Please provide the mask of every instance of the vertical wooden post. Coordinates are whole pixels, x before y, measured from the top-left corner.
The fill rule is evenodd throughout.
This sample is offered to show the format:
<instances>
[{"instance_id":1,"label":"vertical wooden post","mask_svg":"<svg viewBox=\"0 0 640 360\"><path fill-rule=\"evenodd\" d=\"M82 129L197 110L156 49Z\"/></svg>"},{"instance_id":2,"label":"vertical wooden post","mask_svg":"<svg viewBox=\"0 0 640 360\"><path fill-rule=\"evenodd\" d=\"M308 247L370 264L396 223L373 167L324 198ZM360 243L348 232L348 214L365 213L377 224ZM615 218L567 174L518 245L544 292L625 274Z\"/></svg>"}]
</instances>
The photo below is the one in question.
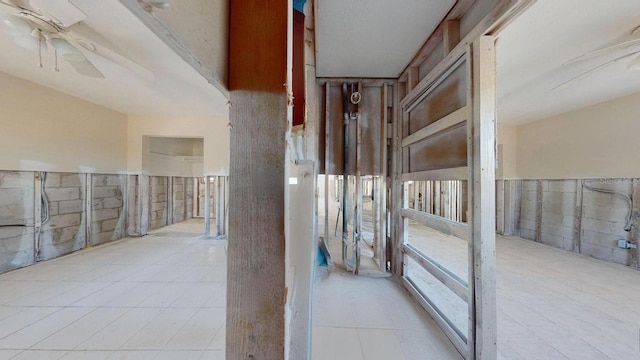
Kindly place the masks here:
<instances>
[{"instance_id":1,"label":"vertical wooden post","mask_svg":"<svg viewBox=\"0 0 640 360\"><path fill-rule=\"evenodd\" d=\"M574 252L579 253L581 252L582 221L583 203L583 188L582 184L583 180L578 179L576 182L576 196L575 215L574 238ZM636 185L634 182L634 191Z\"/></svg>"},{"instance_id":2,"label":"vertical wooden post","mask_svg":"<svg viewBox=\"0 0 640 360\"><path fill-rule=\"evenodd\" d=\"M536 223L536 235L535 242L542 242L542 229L543 195L543 185L542 180L537 180L536 183Z\"/></svg>"},{"instance_id":3,"label":"vertical wooden post","mask_svg":"<svg viewBox=\"0 0 640 360\"><path fill-rule=\"evenodd\" d=\"M324 233L324 239L328 247L329 235L329 188L330 190L329 181L330 177L329 172L329 153L330 135L329 120L331 115L330 106L330 94L331 82L327 81L325 84L325 145L325 155L324 153L325 165L324 167L325 171L325 209L324 214L325 222ZM337 184L337 178L336 181Z\"/></svg>"},{"instance_id":4,"label":"vertical wooden post","mask_svg":"<svg viewBox=\"0 0 640 360\"><path fill-rule=\"evenodd\" d=\"M215 207L216 231L216 236L220 236L224 235L223 230L224 217L222 216L223 212L224 197L223 186L224 178L221 176L216 176L214 181L215 199L216 209Z\"/></svg>"},{"instance_id":5,"label":"vertical wooden post","mask_svg":"<svg viewBox=\"0 0 640 360\"><path fill-rule=\"evenodd\" d=\"M504 235L505 233L505 191L506 187L505 184L505 180L497 180L496 183L496 233Z\"/></svg>"},{"instance_id":6,"label":"vertical wooden post","mask_svg":"<svg viewBox=\"0 0 640 360\"><path fill-rule=\"evenodd\" d=\"M419 67L415 66L411 67L409 67L407 73L408 78L407 79L407 85L408 89L406 90L411 91L418 84L420 80L419 75Z\"/></svg>"},{"instance_id":7,"label":"vertical wooden post","mask_svg":"<svg viewBox=\"0 0 640 360\"><path fill-rule=\"evenodd\" d=\"M204 227L203 236L206 238L210 237L211 212L211 205L210 182L210 177L205 175L204 194Z\"/></svg>"},{"instance_id":8,"label":"vertical wooden post","mask_svg":"<svg viewBox=\"0 0 640 360\"><path fill-rule=\"evenodd\" d=\"M629 249L630 254L629 259L629 266L635 269L640 269L640 197L640 188L639 179L635 178L634 177L632 187L632 226L630 236L630 242L637 245L636 249Z\"/></svg>"},{"instance_id":9,"label":"vertical wooden post","mask_svg":"<svg viewBox=\"0 0 640 360\"><path fill-rule=\"evenodd\" d=\"M393 113L392 140L392 168L391 183L392 189L391 195L392 197L392 209L391 213L392 231L391 239L392 243L390 248L392 253L390 255L392 272L396 275L402 276L403 272L403 265L402 248L404 235L404 223L401 215L403 194L403 184L401 179L403 159L401 143L402 137L402 128L403 114L398 105ZM400 90L401 85L397 83L394 88L395 101L393 103L397 105L400 98L405 96L405 91Z\"/></svg>"},{"instance_id":10,"label":"vertical wooden post","mask_svg":"<svg viewBox=\"0 0 640 360\"><path fill-rule=\"evenodd\" d=\"M167 200L167 219L166 224L169 225L173 224L175 220L174 213L174 193L173 184L174 179L172 176L168 176L170 177L167 177L167 188L166 192Z\"/></svg>"},{"instance_id":11,"label":"vertical wooden post","mask_svg":"<svg viewBox=\"0 0 640 360\"><path fill-rule=\"evenodd\" d=\"M495 46L493 36L481 36L471 44L471 57L467 59L471 77L469 98L472 105L472 121L468 122L469 152L468 164L470 168L469 197L470 226L469 243L469 334L467 342L469 349L469 359L497 359L496 301L495 258L495 199L496 89Z\"/></svg>"},{"instance_id":12,"label":"vertical wooden post","mask_svg":"<svg viewBox=\"0 0 640 360\"><path fill-rule=\"evenodd\" d=\"M85 217L85 228L86 226L85 235L85 247L91 245L91 236L92 234L91 229L91 225L93 221L93 182L93 178L92 174L87 173L85 179L85 206L86 210Z\"/></svg>"},{"instance_id":13,"label":"vertical wooden post","mask_svg":"<svg viewBox=\"0 0 640 360\"><path fill-rule=\"evenodd\" d=\"M146 235L149 229L149 212L150 184L149 176L145 175L137 175L137 186L138 190L137 195L137 226L136 231L138 236L142 236Z\"/></svg>"},{"instance_id":14,"label":"vertical wooden post","mask_svg":"<svg viewBox=\"0 0 640 360\"><path fill-rule=\"evenodd\" d=\"M443 23L443 42L444 52L445 56L454 49L456 45L460 42L460 25L459 20L448 20Z\"/></svg>"},{"instance_id":15,"label":"vertical wooden post","mask_svg":"<svg viewBox=\"0 0 640 360\"><path fill-rule=\"evenodd\" d=\"M229 76L231 133L230 138L230 169L227 290L226 360L253 359L283 359L285 355L285 208L285 136L288 125L288 86L282 86L290 82L291 46L290 32L292 11L291 1L259 0L230 0Z\"/></svg>"},{"instance_id":16,"label":"vertical wooden post","mask_svg":"<svg viewBox=\"0 0 640 360\"><path fill-rule=\"evenodd\" d=\"M42 225L42 180L43 172L35 172L34 175L34 235L34 247L33 260L34 264L40 260L40 236Z\"/></svg>"},{"instance_id":17,"label":"vertical wooden post","mask_svg":"<svg viewBox=\"0 0 640 360\"><path fill-rule=\"evenodd\" d=\"M520 208L521 198L521 180L505 180L504 192L505 190L504 201L505 207L504 211L505 215L504 226L504 235L519 235Z\"/></svg>"}]
</instances>

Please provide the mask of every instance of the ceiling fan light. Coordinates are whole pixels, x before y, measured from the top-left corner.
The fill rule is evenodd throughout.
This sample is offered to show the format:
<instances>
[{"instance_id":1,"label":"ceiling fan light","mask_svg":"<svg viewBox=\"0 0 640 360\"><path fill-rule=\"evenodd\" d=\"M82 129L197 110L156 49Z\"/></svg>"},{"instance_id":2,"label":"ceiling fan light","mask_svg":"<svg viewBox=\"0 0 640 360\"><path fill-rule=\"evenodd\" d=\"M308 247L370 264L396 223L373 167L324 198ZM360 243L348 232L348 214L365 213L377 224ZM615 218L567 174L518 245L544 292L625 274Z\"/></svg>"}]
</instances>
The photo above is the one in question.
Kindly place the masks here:
<instances>
[{"instance_id":1,"label":"ceiling fan light","mask_svg":"<svg viewBox=\"0 0 640 360\"><path fill-rule=\"evenodd\" d=\"M51 38L51 44L62 57L66 60L72 62L78 62L83 61L87 58L78 51L75 47L65 40L60 38Z\"/></svg>"},{"instance_id":2,"label":"ceiling fan light","mask_svg":"<svg viewBox=\"0 0 640 360\"><path fill-rule=\"evenodd\" d=\"M0 13L0 22L5 29L12 35L21 35L30 34L33 29L32 25L27 21L19 17L10 14Z\"/></svg>"},{"instance_id":3,"label":"ceiling fan light","mask_svg":"<svg viewBox=\"0 0 640 360\"><path fill-rule=\"evenodd\" d=\"M20 47L34 52L38 51L40 47L40 43L38 38L31 35L12 35L11 38L12 42ZM46 46L43 46L41 49L46 50Z\"/></svg>"}]
</instances>

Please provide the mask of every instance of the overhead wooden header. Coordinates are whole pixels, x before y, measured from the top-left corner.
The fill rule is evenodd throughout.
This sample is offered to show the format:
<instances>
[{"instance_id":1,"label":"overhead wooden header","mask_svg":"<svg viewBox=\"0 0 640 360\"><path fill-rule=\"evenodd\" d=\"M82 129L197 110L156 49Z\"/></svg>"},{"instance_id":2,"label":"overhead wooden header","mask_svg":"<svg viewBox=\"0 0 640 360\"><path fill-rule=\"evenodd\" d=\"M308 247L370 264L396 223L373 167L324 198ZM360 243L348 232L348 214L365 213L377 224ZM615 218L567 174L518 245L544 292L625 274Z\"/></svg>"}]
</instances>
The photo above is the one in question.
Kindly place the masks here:
<instances>
[{"instance_id":1,"label":"overhead wooden header","mask_svg":"<svg viewBox=\"0 0 640 360\"><path fill-rule=\"evenodd\" d=\"M246 90L276 92L286 92L284 85L287 79L286 73L287 69L287 43L288 1L262 0L243 0L241 1L230 1L230 31L229 54L229 91Z\"/></svg>"}]
</instances>

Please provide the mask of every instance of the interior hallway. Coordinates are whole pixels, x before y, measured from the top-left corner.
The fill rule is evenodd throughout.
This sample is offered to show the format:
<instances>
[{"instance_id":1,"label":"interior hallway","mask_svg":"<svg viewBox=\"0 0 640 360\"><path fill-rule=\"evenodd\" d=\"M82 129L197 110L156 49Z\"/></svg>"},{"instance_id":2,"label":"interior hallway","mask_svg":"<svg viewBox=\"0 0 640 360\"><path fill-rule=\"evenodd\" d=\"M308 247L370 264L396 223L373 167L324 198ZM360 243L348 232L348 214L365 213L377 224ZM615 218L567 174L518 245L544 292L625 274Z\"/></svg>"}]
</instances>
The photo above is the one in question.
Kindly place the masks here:
<instances>
[{"instance_id":1,"label":"interior hallway","mask_svg":"<svg viewBox=\"0 0 640 360\"><path fill-rule=\"evenodd\" d=\"M226 240L201 240L203 219L193 219L156 230L141 238L129 238L0 275L0 360L68 359L224 359L226 303ZM313 333L313 359L402 359L401 354L407 359L414 359L425 354L433 354L432 359L460 359L459 355L437 326L415 302L391 279L373 279L349 276L339 271L326 272L326 268L320 268L315 290Z\"/></svg>"}]
</instances>

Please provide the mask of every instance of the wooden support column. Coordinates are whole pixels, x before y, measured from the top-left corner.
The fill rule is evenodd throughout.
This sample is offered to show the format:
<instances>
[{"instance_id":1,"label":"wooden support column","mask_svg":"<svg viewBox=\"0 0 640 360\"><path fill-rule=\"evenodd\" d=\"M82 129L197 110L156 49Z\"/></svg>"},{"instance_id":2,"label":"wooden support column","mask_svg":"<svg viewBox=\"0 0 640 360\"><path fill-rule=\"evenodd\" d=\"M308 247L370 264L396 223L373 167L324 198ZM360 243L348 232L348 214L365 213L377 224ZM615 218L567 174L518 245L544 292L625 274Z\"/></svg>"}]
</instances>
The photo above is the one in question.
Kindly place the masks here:
<instances>
[{"instance_id":1,"label":"wooden support column","mask_svg":"<svg viewBox=\"0 0 640 360\"><path fill-rule=\"evenodd\" d=\"M496 183L496 233L504 235L505 233L505 180L497 180Z\"/></svg>"},{"instance_id":2,"label":"wooden support column","mask_svg":"<svg viewBox=\"0 0 640 360\"><path fill-rule=\"evenodd\" d=\"M460 41L460 24L459 20L448 20L443 23L443 40L444 54L445 56L453 50Z\"/></svg>"},{"instance_id":3,"label":"wooden support column","mask_svg":"<svg viewBox=\"0 0 640 360\"><path fill-rule=\"evenodd\" d=\"M583 180L578 179L576 182L576 198L575 213L574 236L574 252L579 253L581 252L582 221L583 203ZM635 182L634 184L634 191L635 189Z\"/></svg>"},{"instance_id":4,"label":"wooden support column","mask_svg":"<svg viewBox=\"0 0 640 360\"><path fill-rule=\"evenodd\" d=\"M419 73L419 67L415 66L413 67L409 67L408 69L407 76L408 74L407 85L408 89L406 90L411 91L418 84L420 80Z\"/></svg>"},{"instance_id":5,"label":"wooden support column","mask_svg":"<svg viewBox=\"0 0 640 360\"><path fill-rule=\"evenodd\" d=\"M537 180L536 183L536 233L535 242L542 242L542 229L543 195L543 187L542 180Z\"/></svg>"},{"instance_id":6,"label":"wooden support column","mask_svg":"<svg viewBox=\"0 0 640 360\"><path fill-rule=\"evenodd\" d=\"M210 181L210 177L205 175L204 179L205 183L204 194L204 227L203 236L206 238L210 237L211 212L211 204Z\"/></svg>"},{"instance_id":7,"label":"wooden support column","mask_svg":"<svg viewBox=\"0 0 640 360\"><path fill-rule=\"evenodd\" d=\"M290 31L292 10L288 1L260 0L230 0L229 70L230 110L230 169L227 290L226 359L233 360L284 359L285 355L285 234L285 137L288 125L288 86L282 86L290 81Z\"/></svg>"},{"instance_id":8,"label":"wooden support column","mask_svg":"<svg viewBox=\"0 0 640 360\"><path fill-rule=\"evenodd\" d=\"M521 194L521 180L506 180L504 188L505 193L504 196L505 212L504 229L504 235L514 235L518 236L520 233L520 216Z\"/></svg>"},{"instance_id":9,"label":"wooden support column","mask_svg":"<svg viewBox=\"0 0 640 360\"><path fill-rule=\"evenodd\" d=\"M174 209L174 190L173 188L174 178L170 176L168 177L167 178L167 188L166 192L167 200L167 222L166 220L167 225L171 225L175 222Z\"/></svg>"},{"instance_id":10,"label":"wooden support column","mask_svg":"<svg viewBox=\"0 0 640 360\"><path fill-rule=\"evenodd\" d=\"M146 235L149 230L150 222L150 204L149 206L150 198L150 177L146 175L137 175L137 210L136 208L137 215L137 224L136 231L138 236L142 236Z\"/></svg>"},{"instance_id":11,"label":"wooden support column","mask_svg":"<svg viewBox=\"0 0 640 360\"><path fill-rule=\"evenodd\" d=\"M632 204L632 226L630 236L630 242L636 245L636 249L629 249L630 254L629 259L629 266L635 269L640 269L640 198L640 188L639 179L635 178L633 181Z\"/></svg>"},{"instance_id":12,"label":"wooden support column","mask_svg":"<svg viewBox=\"0 0 640 360\"><path fill-rule=\"evenodd\" d=\"M468 123L469 151L468 163L470 167L469 198L470 225L469 242L469 332L467 342L469 353L468 359L480 360L497 358L496 297L496 257L495 236L496 220L495 198L496 84L496 67L494 38L490 36L481 36L472 43L470 61L471 86L468 103L473 103L472 120Z\"/></svg>"},{"instance_id":13,"label":"wooden support column","mask_svg":"<svg viewBox=\"0 0 640 360\"><path fill-rule=\"evenodd\" d=\"M33 262L35 263L40 261L40 237L42 225L42 188L44 172L35 172L34 175L34 235L34 245Z\"/></svg>"}]
</instances>

